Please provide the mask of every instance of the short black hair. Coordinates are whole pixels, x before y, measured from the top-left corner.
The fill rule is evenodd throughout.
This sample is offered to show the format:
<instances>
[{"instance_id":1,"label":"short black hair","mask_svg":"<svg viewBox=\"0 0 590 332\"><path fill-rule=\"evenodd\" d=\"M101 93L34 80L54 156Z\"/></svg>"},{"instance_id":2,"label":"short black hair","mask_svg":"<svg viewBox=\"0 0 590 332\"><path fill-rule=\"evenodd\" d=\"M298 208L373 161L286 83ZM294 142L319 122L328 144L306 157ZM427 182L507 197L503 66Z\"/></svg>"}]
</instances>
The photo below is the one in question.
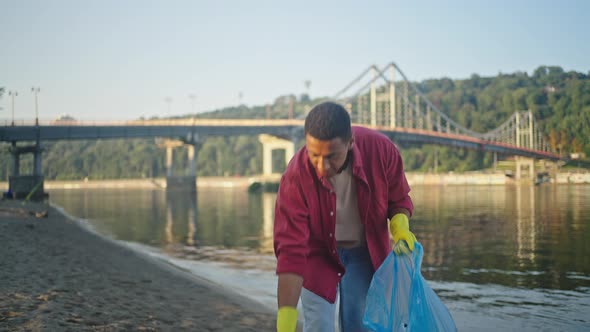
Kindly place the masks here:
<instances>
[{"instance_id":1,"label":"short black hair","mask_svg":"<svg viewBox=\"0 0 590 332\"><path fill-rule=\"evenodd\" d=\"M335 138L341 138L343 142L349 141L352 136L351 122L349 112L341 105L334 102L323 102L313 107L305 119L304 130L305 135L309 135L319 140L331 140Z\"/></svg>"}]
</instances>

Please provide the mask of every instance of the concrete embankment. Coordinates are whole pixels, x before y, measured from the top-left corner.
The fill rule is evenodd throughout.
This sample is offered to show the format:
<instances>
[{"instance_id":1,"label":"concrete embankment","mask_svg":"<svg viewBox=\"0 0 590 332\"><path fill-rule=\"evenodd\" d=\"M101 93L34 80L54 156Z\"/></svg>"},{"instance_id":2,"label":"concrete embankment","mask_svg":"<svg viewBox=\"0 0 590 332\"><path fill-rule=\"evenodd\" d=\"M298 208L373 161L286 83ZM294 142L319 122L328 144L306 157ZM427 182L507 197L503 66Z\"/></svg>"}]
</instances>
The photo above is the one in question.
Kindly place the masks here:
<instances>
[{"instance_id":1,"label":"concrete embankment","mask_svg":"<svg viewBox=\"0 0 590 332\"><path fill-rule=\"evenodd\" d=\"M441 173L437 174L427 173L407 173L406 175L410 185L501 185L519 183L531 183L532 179L522 179L517 181L512 178L507 176L503 173L483 173L479 172L465 173ZM590 184L590 172L582 173L566 172L562 172L557 174L556 178L550 179L550 183L559 184Z\"/></svg>"},{"instance_id":2,"label":"concrete embankment","mask_svg":"<svg viewBox=\"0 0 590 332\"><path fill-rule=\"evenodd\" d=\"M462 173L462 174L447 173L443 174L421 173L406 173L406 176L410 185L486 185L501 185L513 182L511 178L507 177L503 174L498 173L488 174L477 173L469 174Z\"/></svg>"},{"instance_id":3,"label":"concrete embankment","mask_svg":"<svg viewBox=\"0 0 590 332\"><path fill-rule=\"evenodd\" d=\"M553 182L557 183L558 184L590 184L590 172L586 172L588 173L558 173L556 178Z\"/></svg>"},{"instance_id":4,"label":"concrete embankment","mask_svg":"<svg viewBox=\"0 0 590 332\"><path fill-rule=\"evenodd\" d=\"M514 179L506 176L502 173L475 173L446 173L442 174L422 173L407 173L408 182L412 185L503 185L516 183ZM44 188L47 190L55 189L112 188L166 188L166 178L155 178L153 179L133 179L111 180L95 180L49 181L45 181ZM263 183L268 182L278 182L281 177L277 175L272 177L197 177L197 187L204 188L246 188L255 182ZM590 184L590 172L584 173L573 173L563 172L557 174L556 179L551 179L551 183L560 184ZM7 182L0 182L0 190L7 190L8 186ZM522 183L526 182L531 180L521 180Z\"/></svg>"}]
</instances>

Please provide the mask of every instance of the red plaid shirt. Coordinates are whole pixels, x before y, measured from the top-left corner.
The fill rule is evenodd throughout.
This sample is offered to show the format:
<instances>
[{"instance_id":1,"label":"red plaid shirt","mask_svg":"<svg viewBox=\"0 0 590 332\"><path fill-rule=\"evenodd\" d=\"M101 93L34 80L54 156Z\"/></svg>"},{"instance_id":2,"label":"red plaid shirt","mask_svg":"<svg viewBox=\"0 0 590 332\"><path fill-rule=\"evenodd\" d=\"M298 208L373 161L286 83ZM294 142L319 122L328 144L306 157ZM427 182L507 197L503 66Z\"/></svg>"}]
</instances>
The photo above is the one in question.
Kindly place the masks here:
<instances>
[{"instance_id":1,"label":"red plaid shirt","mask_svg":"<svg viewBox=\"0 0 590 332\"><path fill-rule=\"evenodd\" d=\"M306 148L302 147L293 157L281 179L275 207L274 236L274 247L277 260L276 273L293 273L304 277L304 287L332 303L335 301L337 285L345 271L338 257L334 235L336 218L336 197L332 187L327 179L319 178L309 160ZM367 245L374 268L377 269L385 259L391 250L391 243L387 226L387 218L391 218L394 208L405 208L412 213L413 206L409 193L410 189L404 173L402 160L399 151L389 138L373 130L361 127L353 127L352 172L356 184L359 213L364 226Z\"/></svg>"}]
</instances>

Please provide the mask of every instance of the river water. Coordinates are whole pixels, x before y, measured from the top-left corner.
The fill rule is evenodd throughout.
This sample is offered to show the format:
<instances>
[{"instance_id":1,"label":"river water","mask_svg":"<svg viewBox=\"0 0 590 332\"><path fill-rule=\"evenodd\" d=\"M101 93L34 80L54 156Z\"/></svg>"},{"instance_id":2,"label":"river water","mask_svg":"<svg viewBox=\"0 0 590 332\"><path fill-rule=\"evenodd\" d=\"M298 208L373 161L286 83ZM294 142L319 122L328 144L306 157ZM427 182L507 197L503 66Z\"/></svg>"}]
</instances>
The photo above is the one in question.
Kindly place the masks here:
<instances>
[{"instance_id":1,"label":"river water","mask_svg":"<svg viewBox=\"0 0 590 332\"><path fill-rule=\"evenodd\" d=\"M460 330L579 331L590 330L590 185L556 185L544 184L539 186L519 185L495 186L415 186L411 193L415 206L415 212L410 227L424 247L423 275L450 310ZM272 228L275 194L249 194L242 188L199 188L196 194L170 193L157 189L54 189L49 191L51 202L82 221L100 234L113 238L130 247L166 261L246 295L274 310L276 293L275 260L272 251Z\"/></svg>"}]
</instances>

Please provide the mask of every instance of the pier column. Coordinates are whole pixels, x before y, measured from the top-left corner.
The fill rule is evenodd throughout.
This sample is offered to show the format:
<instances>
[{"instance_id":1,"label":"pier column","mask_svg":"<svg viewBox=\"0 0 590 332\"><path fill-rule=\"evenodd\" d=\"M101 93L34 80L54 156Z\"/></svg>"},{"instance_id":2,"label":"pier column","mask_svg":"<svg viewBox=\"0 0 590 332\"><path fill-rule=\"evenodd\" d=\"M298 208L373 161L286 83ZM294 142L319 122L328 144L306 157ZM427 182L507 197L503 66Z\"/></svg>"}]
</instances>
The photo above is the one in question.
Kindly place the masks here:
<instances>
[{"instance_id":1,"label":"pier column","mask_svg":"<svg viewBox=\"0 0 590 332\"><path fill-rule=\"evenodd\" d=\"M259 141L263 147L263 175L273 175L272 164L272 151L277 149L281 149L285 150L285 166L290 160L294 154L295 146L294 141L288 140L265 134L261 134L259 137Z\"/></svg>"},{"instance_id":2,"label":"pier column","mask_svg":"<svg viewBox=\"0 0 590 332\"><path fill-rule=\"evenodd\" d=\"M33 175L37 176L41 176L42 174L42 166L41 168L42 162L42 157L41 152L42 152L40 147L38 147L34 153L34 166Z\"/></svg>"},{"instance_id":3,"label":"pier column","mask_svg":"<svg viewBox=\"0 0 590 332\"><path fill-rule=\"evenodd\" d=\"M201 136L195 132L189 132L186 136L182 141L187 148L188 170L187 169L188 176L194 176L196 182L196 174L197 162L198 154L200 150L204 143L205 137Z\"/></svg>"},{"instance_id":4,"label":"pier column","mask_svg":"<svg viewBox=\"0 0 590 332\"><path fill-rule=\"evenodd\" d=\"M194 147L192 147L192 157L189 158L194 162L194 166L188 166L194 169L194 175L181 175L175 176L173 171L174 167L173 162L173 150L177 147L182 147L185 143L180 140L165 139L157 142L158 146L166 148L166 165L167 169L166 180L166 190L180 190L193 192L196 191L196 162L193 161L196 159L196 155ZM189 147L189 154L191 153L191 149Z\"/></svg>"},{"instance_id":5,"label":"pier column","mask_svg":"<svg viewBox=\"0 0 590 332\"><path fill-rule=\"evenodd\" d=\"M15 141L13 143L9 150L11 154L13 167L12 174L9 178L9 188L12 193L14 198L20 199L27 198L33 200L40 200L45 197L44 186L44 179L41 168L41 161L42 149L38 141L36 145L21 146L17 146ZM20 172L20 155L30 153L34 155L33 173L28 175L22 175Z\"/></svg>"},{"instance_id":6,"label":"pier column","mask_svg":"<svg viewBox=\"0 0 590 332\"><path fill-rule=\"evenodd\" d=\"M182 141L178 140L165 139L159 140L159 138L156 142L158 146L166 149L166 170L167 170L166 174L168 177L173 176L173 164L174 148L180 147L184 144Z\"/></svg>"},{"instance_id":7,"label":"pier column","mask_svg":"<svg viewBox=\"0 0 590 332\"><path fill-rule=\"evenodd\" d=\"M516 157L515 161L516 171L516 175L515 179L520 181L523 177L523 169L527 169L527 173L528 179L533 180L534 180L535 176L534 165L535 160L531 158L517 157Z\"/></svg>"},{"instance_id":8,"label":"pier column","mask_svg":"<svg viewBox=\"0 0 590 332\"><path fill-rule=\"evenodd\" d=\"M558 162L552 161L546 161L545 163L545 167L549 169L548 171L550 178L555 182L553 183L557 183L557 176L559 168L559 166Z\"/></svg>"},{"instance_id":9,"label":"pier column","mask_svg":"<svg viewBox=\"0 0 590 332\"><path fill-rule=\"evenodd\" d=\"M190 191L196 193L197 171L196 173L198 152L204 143L196 141L186 144L188 151L188 168L187 172L188 174L183 177L185 184L183 187L191 186Z\"/></svg>"},{"instance_id":10,"label":"pier column","mask_svg":"<svg viewBox=\"0 0 590 332\"><path fill-rule=\"evenodd\" d=\"M196 176L196 166L197 162L198 148L200 148L195 145L197 144L189 144L187 145L188 153L188 172L190 176Z\"/></svg>"},{"instance_id":11,"label":"pier column","mask_svg":"<svg viewBox=\"0 0 590 332\"><path fill-rule=\"evenodd\" d=\"M20 153L16 152L16 148L14 144L13 146L12 152L11 154L13 163L12 172L12 176L16 176L20 175Z\"/></svg>"},{"instance_id":12,"label":"pier column","mask_svg":"<svg viewBox=\"0 0 590 332\"><path fill-rule=\"evenodd\" d=\"M285 147L285 166L287 165L294 155L295 144L291 141L288 141L292 144L286 144Z\"/></svg>"},{"instance_id":13,"label":"pier column","mask_svg":"<svg viewBox=\"0 0 590 332\"><path fill-rule=\"evenodd\" d=\"M169 146L167 146L166 149L166 162L167 176L172 176L173 174L173 169L172 171L173 165L173 147Z\"/></svg>"},{"instance_id":14,"label":"pier column","mask_svg":"<svg viewBox=\"0 0 590 332\"><path fill-rule=\"evenodd\" d=\"M10 148L10 152L12 157L12 175L16 176L20 175L20 155L30 153L34 155L33 171L33 175L38 176L42 176L42 170L41 166L42 162L42 153L43 149L40 144L31 145L27 146L17 146L15 141Z\"/></svg>"},{"instance_id":15,"label":"pier column","mask_svg":"<svg viewBox=\"0 0 590 332\"><path fill-rule=\"evenodd\" d=\"M529 170L529 179L534 180L535 180L536 175L535 170L535 159L529 158L527 158L527 162Z\"/></svg>"},{"instance_id":16,"label":"pier column","mask_svg":"<svg viewBox=\"0 0 590 332\"><path fill-rule=\"evenodd\" d=\"M271 149L267 146L263 146L263 174L266 175L272 174L272 149Z\"/></svg>"},{"instance_id":17,"label":"pier column","mask_svg":"<svg viewBox=\"0 0 590 332\"><path fill-rule=\"evenodd\" d=\"M515 178L516 180L520 180L522 176L521 173L521 164L519 162L518 157L516 157L515 164L516 170L515 174Z\"/></svg>"}]
</instances>

